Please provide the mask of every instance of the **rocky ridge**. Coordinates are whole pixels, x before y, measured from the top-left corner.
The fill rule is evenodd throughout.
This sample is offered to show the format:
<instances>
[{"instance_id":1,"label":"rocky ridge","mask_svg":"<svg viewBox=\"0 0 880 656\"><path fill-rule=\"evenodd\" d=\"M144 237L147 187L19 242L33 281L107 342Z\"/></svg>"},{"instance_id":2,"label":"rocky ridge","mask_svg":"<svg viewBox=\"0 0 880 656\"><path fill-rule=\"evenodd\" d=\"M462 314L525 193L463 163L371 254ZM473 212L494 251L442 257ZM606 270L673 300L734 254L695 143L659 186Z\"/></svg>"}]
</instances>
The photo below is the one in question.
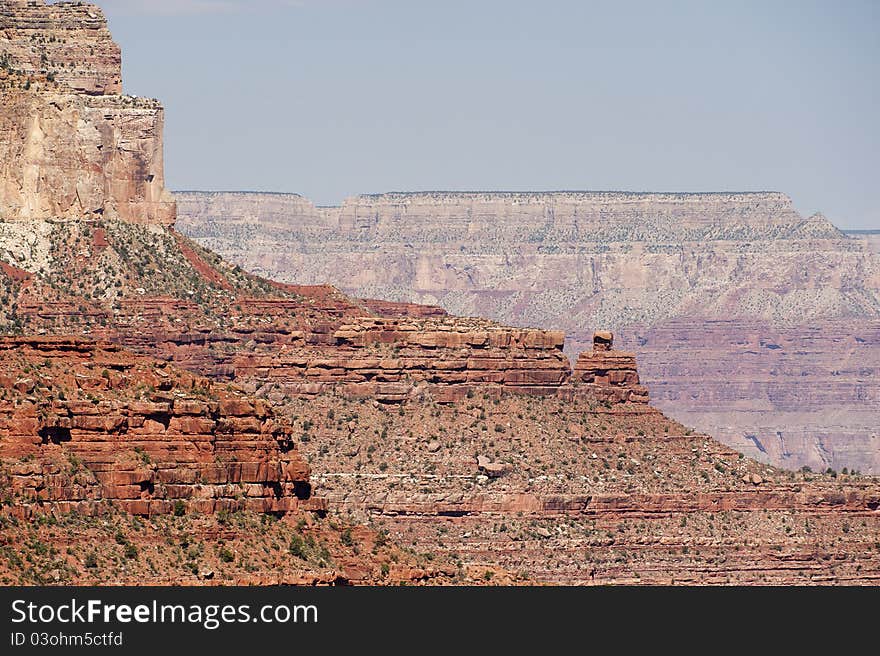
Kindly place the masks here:
<instances>
[{"instance_id":1,"label":"rocky ridge","mask_svg":"<svg viewBox=\"0 0 880 656\"><path fill-rule=\"evenodd\" d=\"M265 401L253 401L238 390L225 388L161 362L127 353L113 346L72 338L0 338L2 358L0 416L0 459L17 462L6 467L7 488L17 499L16 508L26 513L34 502L51 502L59 511L89 512L111 500L117 508L141 516L189 510L206 513L241 510L283 512L307 509L324 510L321 500L310 500L309 467L297 452L290 424L273 414Z\"/></svg>"},{"instance_id":2,"label":"rocky ridge","mask_svg":"<svg viewBox=\"0 0 880 656\"><path fill-rule=\"evenodd\" d=\"M365 195L346 199L339 208L317 208L298 195L213 192L179 192L179 230L249 270L290 282L330 281L352 294L440 305L452 313L487 316L510 325L544 325L565 331L569 357L590 346L592 325L614 329L625 348L639 352L642 379L660 408L759 459L792 468L880 470L877 419L880 300L880 259L865 243L840 232L824 216L801 217L784 194L770 192L687 194L604 192L436 192Z\"/></svg>"},{"instance_id":3,"label":"rocky ridge","mask_svg":"<svg viewBox=\"0 0 880 656\"><path fill-rule=\"evenodd\" d=\"M575 380L579 391L620 402L648 400L634 373L634 355L624 353L599 365L611 370L619 366L632 373L616 378L572 379L572 368L563 353L564 335L557 331L509 328L486 320L447 316L433 308L352 300L330 287L283 286L249 276L163 227L148 228L111 220L69 221L45 224L39 230L18 232L0 223L0 231L9 230L0 248L15 265L5 265L10 273L0 273L10 311L5 328L29 334L78 334L111 341L131 350L167 360L217 379L247 383L252 391L273 387L288 394L315 394L327 391L397 402L426 394L449 401L465 396L476 387L534 394L571 393ZM370 304L386 316L371 316Z\"/></svg>"},{"instance_id":4,"label":"rocky ridge","mask_svg":"<svg viewBox=\"0 0 880 656\"><path fill-rule=\"evenodd\" d=\"M114 345L76 338L0 337L0 582L52 584L62 583L255 584L439 583L455 576L467 581L467 573L447 564L422 562L393 546L386 536L364 527L326 520L327 500L312 496L308 466L297 448L291 421L232 386L220 385L162 362L125 352Z\"/></svg>"}]
</instances>

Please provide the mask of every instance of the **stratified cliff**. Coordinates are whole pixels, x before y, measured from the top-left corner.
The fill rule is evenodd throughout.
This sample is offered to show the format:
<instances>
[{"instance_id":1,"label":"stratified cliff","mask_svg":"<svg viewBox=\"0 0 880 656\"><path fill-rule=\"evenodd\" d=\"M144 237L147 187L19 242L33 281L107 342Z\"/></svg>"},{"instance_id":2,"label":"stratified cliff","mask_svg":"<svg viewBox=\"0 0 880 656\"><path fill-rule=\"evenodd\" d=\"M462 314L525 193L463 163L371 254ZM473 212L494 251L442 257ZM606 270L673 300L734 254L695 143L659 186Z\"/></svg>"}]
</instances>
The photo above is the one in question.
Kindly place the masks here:
<instances>
[{"instance_id":1,"label":"stratified cliff","mask_svg":"<svg viewBox=\"0 0 880 656\"><path fill-rule=\"evenodd\" d=\"M75 92L97 95L117 95L122 93L121 50L113 40L102 11L97 6L81 2L59 2L47 5L43 0L4 0L0 5L0 30L3 34L0 44L0 63L5 69L13 68L28 76L49 76Z\"/></svg>"},{"instance_id":2,"label":"stratified cliff","mask_svg":"<svg viewBox=\"0 0 880 656\"><path fill-rule=\"evenodd\" d=\"M309 467L297 451L290 422L274 415L267 404L154 360L133 355L111 345L81 339L32 337L28 338L0 338L0 386L5 390L0 400L0 461L17 464L6 464L7 491L16 497L18 511L26 517L29 505L37 501L55 504L56 509L89 513L106 500L133 514L151 515L172 513L176 502L183 511L249 510L278 512L326 508L320 500L310 499Z\"/></svg>"},{"instance_id":3,"label":"stratified cliff","mask_svg":"<svg viewBox=\"0 0 880 656\"><path fill-rule=\"evenodd\" d=\"M163 108L157 101L121 95L121 60L118 46L112 40L100 8L82 3L5 2L0 3L0 150L0 215L5 221L103 216L136 222L169 225L175 218L174 200L164 187L162 135L164 119Z\"/></svg>"},{"instance_id":4,"label":"stratified cliff","mask_svg":"<svg viewBox=\"0 0 880 656\"><path fill-rule=\"evenodd\" d=\"M880 230L855 230L851 231L845 231L849 236L865 243L869 249L876 253L880 254Z\"/></svg>"},{"instance_id":5,"label":"stratified cliff","mask_svg":"<svg viewBox=\"0 0 880 656\"><path fill-rule=\"evenodd\" d=\"M288 286L249 276L169 229L103 219L85 221L0 223L0 287L7 309L0 317L0 332L100 337L134 351L173 361L184 368L218 379L247 382L253 390L276 387L285 394L313 395L325 392L397 402L424 396L446 401L464 398L475 390L543 395L572 394L573 370L563 351L563 332L507 327L484 319L447 316L435 309L351 299L331 287ZM647 404L647 393L634 376L578 378L577 391L608 402ZM612 351L619 358L606 361L598 369L634 371L634 354Z\"/></svg>"},{"instance_id":6,"label":"stratified cliff","mask_svg":"<svg viewBox=\"0 0 880 656\"><path fill-rule=\"evenodd\" d=\"M221 385L170 365L165 347L176 337L200 332L205 353L204 333L229 320L229 303L240 295L261 296L256 313L240 322L252 326L294 310L275 327L288 336L290 323L339 319L353 304L330 288L311 300L223 265L224 277L169 228L175 217L174 201L164 188L162 165L162 107L155 101L120 95L120 57L99 8L85 3L2 2L0 11L0 336L0 419L0 583L278 583L419 582L445 576L436 566L425 568L370 529L322 519L327 505L311 494L308 465L297 450L291 422L239 387ZM133 354L118 345L125 342L159 358ZM196 370L212 357L182 358Z\"/></svg>"},{"instance_id":7,"label":"stratified cliff","mask_svg":"<svg viewBox=\"0 0 880 656\"><path fill-rule=\"evenodd\" d=\"M513 325L543 325L566 331L570 356L590 343L592 325L613 328L627 347L639 353L642 378L660 408L755 457L791 468L880 470L880 402L880 258L860 241L844 235L822 216L800 217L784 193L696 194L597 192L509 193L395 193L348 198L340 208L316 208L299 195L190 192L177 194L180 206L179 229L249 270L293 282L331 281L352 294L441 305L451 312L486 316Z\"/></svg>"},{"instance_id":8,"label":"stratified cliff","mask_svg":"<svg viewBox=\"0 0 880 656\"><path fill-rule=\"evenodd\" d=\"M79 87L42 73L6 70L8 147L0 222L0 438L0 583L243 583L254 584L507 582L612 583L875 583L880 575L880 555L876 543L880 487L874 478L851 472L838 475L787 472L756 462L668 419L649 404L632 352L618 351L609 330L590 335L573 368L563 351L565 333L448 315L441 307L350 297L330 285L290 285L255 277L189 240L169 226L175 208L161 197L161 177L144 166L162 162L159 106ZM5 3L16 23L32 22L36 42L96 9L90 6ZM356 233L385 223L368 198L345 213L293 201L312 217L308 232L319 233L330 219ZM727 228L695 217L686 228L694 239L728 234ZM788 231L820 236L828 227L788 213ZM418 236L399 216L382 230ZM771 234L779 227L758 217L748 230ZM685 229L669 216L656 224L671 233ZM737 201L718 197L720 211L737 213ZM758 203L783 212L785 199L770 197ZM84 44L95 36L93 23L83 22ZM393 546L404 542L420 549L421 557ZM531 208L513 233L525 234ZM565 230L580 234L569 211ZM350 523L352 518L377 523L376 529ZM610 213L616 200L597 200ZM309 236L303 248L323 248ZM670 196L675 207L691 200Z\"/></svg>"}]
</instances>

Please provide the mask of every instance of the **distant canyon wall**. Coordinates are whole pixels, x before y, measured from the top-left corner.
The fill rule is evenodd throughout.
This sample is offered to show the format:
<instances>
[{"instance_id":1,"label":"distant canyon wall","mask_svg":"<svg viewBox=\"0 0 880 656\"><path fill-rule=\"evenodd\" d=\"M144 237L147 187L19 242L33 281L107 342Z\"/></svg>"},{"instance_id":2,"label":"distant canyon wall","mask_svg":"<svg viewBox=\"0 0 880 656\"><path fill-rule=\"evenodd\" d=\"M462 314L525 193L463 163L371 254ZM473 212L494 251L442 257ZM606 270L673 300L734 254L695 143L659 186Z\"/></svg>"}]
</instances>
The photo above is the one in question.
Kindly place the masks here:
<instances>
[{"instance_id":1,"label":"distant canyon wall","mask_svg":"<svg viewBox=\"0 0 880 656\"><path fill-rule=\"evenodd\" d=\"M860 230L856 231L847 231L846 234L852 238L862 241L866 245L868 249L876 253L880 254L880 230Z\"/></svg>"},{"instance_id":2,"label":"distant canyon wall","mask_svg":"<svg viewBox=\"0 0 880 656\"><path fill-rule=\"evenodd\" d=\"M570 356L587 346L596 326L618 331L623 345L638 352L640 371L657 405L673 417L713 434L751 456L791 468L880 470L880 260L867 239L847 237L822 216L801 217L788 197L780 193L466 192L397 193L352 197L336 208L320 208L299 195L213 192L178 193L178 229L251 271L285 281L306 284L329 282L360 296L441 305L455 314L480 315L514 325L550 327L566 331Z\"/></svg>"}]
</instances>

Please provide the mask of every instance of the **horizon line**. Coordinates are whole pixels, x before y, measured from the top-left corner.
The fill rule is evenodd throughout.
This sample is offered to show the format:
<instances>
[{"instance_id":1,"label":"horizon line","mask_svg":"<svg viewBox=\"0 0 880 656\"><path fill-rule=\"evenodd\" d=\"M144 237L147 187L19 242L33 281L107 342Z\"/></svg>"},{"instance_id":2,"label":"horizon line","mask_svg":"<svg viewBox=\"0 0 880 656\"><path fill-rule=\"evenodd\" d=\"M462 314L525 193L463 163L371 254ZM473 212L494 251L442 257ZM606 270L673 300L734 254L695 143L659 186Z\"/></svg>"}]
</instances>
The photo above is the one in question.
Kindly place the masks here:
<instances>
[{"instance_id":1,"label":"horizon line","mask_svg":"<svg viewBox=\"0 0 880 656\"><path fill-rule=\"evenodd\" d=\"M343 201L350 198L375 198L386 196L447 195L542 195L565 194L609 194L632 195L704 196L719 195L751 195L776 194L785 196L791 200L790 196L784 192L775 190L706 191L662 191L602 190L580 189L520 190L428 190L373 192L352 194L344 197ZM309 197L299 192L235 189L171 189L172 194L236 194L294 196L309 200ZM336 207L339 205L325 205L322 207Z\"/></svg>"}]
</instances>

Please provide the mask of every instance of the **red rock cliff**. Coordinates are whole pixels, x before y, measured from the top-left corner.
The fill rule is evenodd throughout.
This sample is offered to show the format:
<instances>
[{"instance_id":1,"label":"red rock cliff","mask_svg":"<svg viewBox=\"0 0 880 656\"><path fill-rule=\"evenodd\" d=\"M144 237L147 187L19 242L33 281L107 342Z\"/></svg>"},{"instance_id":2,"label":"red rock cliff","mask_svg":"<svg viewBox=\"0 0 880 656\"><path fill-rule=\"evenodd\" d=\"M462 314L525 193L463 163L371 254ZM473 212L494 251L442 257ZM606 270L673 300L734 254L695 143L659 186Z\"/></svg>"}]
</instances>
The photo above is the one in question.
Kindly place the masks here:
<instances>
[{"instance_id":1,"label":"red rock cliff","mask_svg":"<svg viewBox=\"0 0 880 656\"><path fill-rule=\"evenodd\" d=\"M290 423L274 415L264 401L254 400L167 365L113 347L71 338L0 338L0 460L4 461L7 487L25 510L32 502L51 502L56 508L87 512L103 501L114 501L119 508L137 514L171 513L179 503L181 508L207 512L244 509L277 512L322 507L320 501L310 499L309 467L295 448Z\"/></svg>"}]
</instances>

